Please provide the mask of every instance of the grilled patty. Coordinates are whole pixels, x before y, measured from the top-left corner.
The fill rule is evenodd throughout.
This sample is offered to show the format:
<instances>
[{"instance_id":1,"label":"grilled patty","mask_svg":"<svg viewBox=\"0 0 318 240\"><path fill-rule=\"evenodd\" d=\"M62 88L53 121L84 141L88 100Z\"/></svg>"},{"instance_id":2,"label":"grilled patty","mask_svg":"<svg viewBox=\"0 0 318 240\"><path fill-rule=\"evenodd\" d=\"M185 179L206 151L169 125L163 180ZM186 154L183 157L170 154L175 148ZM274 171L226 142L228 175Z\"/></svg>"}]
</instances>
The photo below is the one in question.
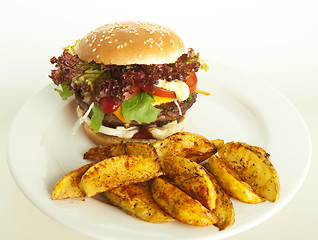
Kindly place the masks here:
<instances>
[{"instance_id":1,"label":"grilled patty","mask_svg":"<svg viewBox=\"0 0 318 240\"><path fill-rule=\"evenodd\" d=\"M162 110L158 116L157 120L149 124L143 123L141 124L135 121L132 121L127 124L118 119L114 114L105 114L103 121L103 125L107 127L112 127L123 126L127 127L134 126L146 126L148 125L160 127L172 121L181 119L185 114L188 109L196 102L197 95L194 91L187 100L174 102L174 101L157 105L155 107ZM80 107L86 111L88 110L88 105L82 101L81 97L75 94L76 99L77 103Z\"/></svg>"}]
</instances>

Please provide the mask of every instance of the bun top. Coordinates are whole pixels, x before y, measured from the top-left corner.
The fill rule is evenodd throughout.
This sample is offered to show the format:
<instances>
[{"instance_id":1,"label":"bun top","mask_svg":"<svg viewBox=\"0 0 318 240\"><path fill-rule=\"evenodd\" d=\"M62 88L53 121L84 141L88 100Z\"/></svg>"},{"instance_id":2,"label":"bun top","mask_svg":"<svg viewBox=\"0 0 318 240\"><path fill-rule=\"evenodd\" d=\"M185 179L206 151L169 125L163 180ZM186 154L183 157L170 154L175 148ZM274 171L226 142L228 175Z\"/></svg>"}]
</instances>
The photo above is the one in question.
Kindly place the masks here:
<instances>
[{"instance_id":1,"label":"bun top","mask_svg":"<svg viewBox=\"0 0 318 240\"><path fill-rule=\"evenodd\" d=\"M88 33L79 43L75 50L80 59L86 62L90 62L93 61L107 65L152 64L174 63L184 52L184 44L180 37L169 28L157 24L145 22L139 22L127 21L125 22L117 22L104 25Z\"/></svg>"}]
</instances>

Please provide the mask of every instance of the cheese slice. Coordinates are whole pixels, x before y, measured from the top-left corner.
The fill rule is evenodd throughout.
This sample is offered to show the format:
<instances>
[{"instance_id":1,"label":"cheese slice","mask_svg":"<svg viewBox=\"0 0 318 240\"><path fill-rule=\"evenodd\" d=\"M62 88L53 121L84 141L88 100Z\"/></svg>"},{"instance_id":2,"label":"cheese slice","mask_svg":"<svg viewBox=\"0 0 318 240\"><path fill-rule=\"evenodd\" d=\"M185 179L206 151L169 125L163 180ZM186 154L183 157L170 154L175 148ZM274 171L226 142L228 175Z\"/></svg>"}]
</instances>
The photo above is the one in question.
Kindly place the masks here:
<instances>
[{"instance_id":1,"label":"cheese slice","mask_svg":"<svg viewBox=\"0 0 318 240\"><path fill-rule=\"evenodd\" d=\"M154 102L152 103L154 106L157 105L164 103L170 102L174 100L173 98L169 98L165 97L155 96L153 95Z\"/></svg>"},{"instance_id":2,"label":"cheese slice","mask_svg":"<svg viewBox=\"0 0 318 240\"><path fill-rule=\"evenodd\" d=\"M130 121L125 119L125 118L122 113L121 108L121 106L119 106L113 113L118 119L125 123L129 123Z\"/></svg>"}]
</instances>

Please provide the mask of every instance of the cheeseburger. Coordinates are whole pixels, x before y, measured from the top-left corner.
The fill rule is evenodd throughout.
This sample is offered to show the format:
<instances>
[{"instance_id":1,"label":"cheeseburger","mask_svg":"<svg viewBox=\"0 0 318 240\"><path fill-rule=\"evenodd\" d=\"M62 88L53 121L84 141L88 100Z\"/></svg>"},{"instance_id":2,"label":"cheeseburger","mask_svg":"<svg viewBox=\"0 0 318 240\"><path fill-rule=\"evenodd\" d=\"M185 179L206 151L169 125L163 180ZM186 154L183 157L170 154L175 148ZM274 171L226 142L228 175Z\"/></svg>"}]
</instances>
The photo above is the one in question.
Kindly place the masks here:
<instances>
[{"instance_id":1,"label":"cheeseburger","mask_svg":"<svg viewBox=\"0 0 318 240\"><path fill-rule=\"evenodd\" d=\"M72 46L67 46L59 57L53 57L50 62L55 65L55 69L51 71L50 79L61 88L56 90L64 100L73 95L77 103L77 113L79 120L88 136L97 144L107 144L129 142L152 142L166 137L183 129L184 117L188 109L195 103L197 96L197 78L195 73L201 68L206 70L207 66L199 58L199 54L190 49L185 51L183 42L180 37L169 28L156 24L145 22L118 22L104 25L90 32L83 38L79 40Z\"/></svg>"}]
</instances>

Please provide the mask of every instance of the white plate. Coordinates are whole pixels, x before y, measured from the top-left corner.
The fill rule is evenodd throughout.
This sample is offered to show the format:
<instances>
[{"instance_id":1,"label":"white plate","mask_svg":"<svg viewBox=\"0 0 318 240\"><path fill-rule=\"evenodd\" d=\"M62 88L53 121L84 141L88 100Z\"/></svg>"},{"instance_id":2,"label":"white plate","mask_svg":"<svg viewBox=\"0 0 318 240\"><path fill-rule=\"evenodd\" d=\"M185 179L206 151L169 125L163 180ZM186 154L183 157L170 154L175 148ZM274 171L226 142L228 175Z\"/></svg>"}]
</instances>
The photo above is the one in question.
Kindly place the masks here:
<instances>
[{"instance_id":1,"label":"white plate","mask_svg":"<svg viewBox=\"0 0 318 240\"><path fill-rule=\"evenodd\" d=\"M211 139L221 138L227 141L242 141L264 147L271 155L271 160L277 170L281 183L281 197L277 203L271 203L267 202L255 205L246 204L233 200L236 214L236 221L234 225L225 231L220 231L214 227L198 228L176 222L164 224L153 224L144 222L127 215L118 209L93 198L82 201L69 200L55 201L50 200L50 193L57 180L66 173L86 163L82 158L84 152L93 145L80 128L73 136L72 129L76 121L75 101L62 101L54 89L53 83L47 86L27 102L18 113L10 129L7 148L10 169L17 184L32 203L48 215L63 224L75 230L99 239L197 239L219 239L231 236L248 229L264 221L281 209L295 194L303 182L308 170L311 159L311 142L307 128L301 116L288 100L277 91L261 81L219 64L213 64L209 73L201 73L199 77L199 87L213 94L209 96L199 96L197 102L189 112L188 126L186 130L199 133Z\"/></svg>"}]
</instances>

